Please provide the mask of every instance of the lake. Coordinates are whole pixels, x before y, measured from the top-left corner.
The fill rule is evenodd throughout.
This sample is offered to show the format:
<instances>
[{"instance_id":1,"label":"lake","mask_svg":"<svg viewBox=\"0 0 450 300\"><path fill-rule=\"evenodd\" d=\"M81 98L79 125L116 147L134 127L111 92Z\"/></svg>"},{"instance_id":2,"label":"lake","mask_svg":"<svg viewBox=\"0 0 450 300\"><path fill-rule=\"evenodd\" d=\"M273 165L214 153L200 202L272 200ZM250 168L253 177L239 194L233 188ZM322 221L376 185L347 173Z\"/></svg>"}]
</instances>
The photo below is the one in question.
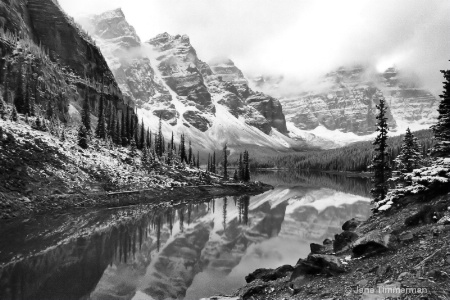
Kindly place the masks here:
<instances>
[{"instance_id":1,"label":"lake","mask_svg":"<svg viewBox=\"0 0 450 300\"><path fill-rule=\"evenodd\" d=\"M298 259L308 256L310 243L320 243L340 232L342 223L355 216L366 218L370 215L369 183L367 179L315 173L259 172L252 178L273 185L274 189L260 195L216 198L205 202L164 205L154 208L142 205L124 208L83 210L73 212L0 223L0 299L135 299L197 299L218 294L229 294L245 283L244 276L258 268L275 268L284 264L295 265Z\"/></svg>"}]
</instances>

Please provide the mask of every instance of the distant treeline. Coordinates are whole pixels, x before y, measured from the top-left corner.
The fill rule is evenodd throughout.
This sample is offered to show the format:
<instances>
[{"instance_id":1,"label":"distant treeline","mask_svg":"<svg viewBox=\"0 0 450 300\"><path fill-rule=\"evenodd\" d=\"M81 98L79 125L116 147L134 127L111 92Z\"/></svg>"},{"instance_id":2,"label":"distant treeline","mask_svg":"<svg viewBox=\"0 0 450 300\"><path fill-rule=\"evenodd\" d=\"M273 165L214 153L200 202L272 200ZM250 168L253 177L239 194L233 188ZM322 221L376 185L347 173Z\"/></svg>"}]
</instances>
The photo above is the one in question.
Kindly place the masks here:
<instances>
[{"instance_id":1,"label":"distant treeline","mask_svg":"<svg viewBox=\"0 0 450 300\"><path fill-rule=\"evenodd\" d=\"M306 170L348 171L363 172L368 172L371 164L374 151L374 147L370 140L365 142L359 142L337 149L317 151L313 151L262 158L251 162L251 168L282 168ZM426 156L428 151L433 145L433 134L430 129L413 132L420 144L423 155ZM389 159L392 165L393 161L399 154L404 135L393 137L388 138L389 150Z\"/></svg>"}]
</instances>

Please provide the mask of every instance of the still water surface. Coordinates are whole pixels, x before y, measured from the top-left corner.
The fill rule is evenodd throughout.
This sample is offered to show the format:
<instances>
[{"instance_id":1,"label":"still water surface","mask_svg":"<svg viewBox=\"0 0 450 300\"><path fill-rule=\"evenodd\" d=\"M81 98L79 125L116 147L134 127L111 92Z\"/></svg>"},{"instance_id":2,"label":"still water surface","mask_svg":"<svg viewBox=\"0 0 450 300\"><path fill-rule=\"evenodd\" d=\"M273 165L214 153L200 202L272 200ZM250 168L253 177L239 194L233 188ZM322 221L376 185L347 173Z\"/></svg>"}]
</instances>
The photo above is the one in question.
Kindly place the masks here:
<instances>
[{"instance_id":1,"label":"still water surface","mask_svg":"<svg viewBox=\"0 0 450 300\"><path fill-rule=\"evenodd\" d=\"M370 210L367 180L330 174L267 172L255 174L254 179L274 185L275 189L260 195L216 198L206 202L177 205L152 209L141 207L93 210L43 217L0 224L0 299L188 299L197 299L218 294L229 294L246 282L243 277L257 268L274 268L284 264L295 264L298 259L308 256L310 242L320 243L340 232L342 223L355 216L368 217Z\"/></svg>"}]
</instances>

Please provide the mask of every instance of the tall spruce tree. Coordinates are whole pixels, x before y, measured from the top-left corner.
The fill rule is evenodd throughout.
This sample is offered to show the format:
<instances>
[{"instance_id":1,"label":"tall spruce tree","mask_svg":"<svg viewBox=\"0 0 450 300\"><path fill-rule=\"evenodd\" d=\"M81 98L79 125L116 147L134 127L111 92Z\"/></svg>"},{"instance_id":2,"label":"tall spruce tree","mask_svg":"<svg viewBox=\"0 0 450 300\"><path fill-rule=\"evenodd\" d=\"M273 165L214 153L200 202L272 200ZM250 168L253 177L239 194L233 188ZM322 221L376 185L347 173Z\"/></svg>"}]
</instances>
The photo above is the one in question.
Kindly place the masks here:
<instances>
[{"instance_id":1,"label":"tall spruce tree","mask_svg":"<svg viewBox=\"0 0 450 300\"><path fill-rule=\"evenodd\" d=\"M189 146L188 153L187 162L188 164L192 164L192 145L190 139L189 141Z\"/></svg>"},{"instance_id":2,"label":"tall spruce tree","mask_svg":"<svg viewBox=\"0 0 450 300\"><path fill-rule=\"evenodd\" d=\"M13 106L10 118L12 121L17 122L18 120L18 113L15 105L13 105Z\"/></svg>"},{"instance_id":3,"label":"tall spruce tree","mask_svg":"<svg viewBox=\"0 0 450 300\"><path fill-rule=\"evenodd\" d=\"M239 180L237 168L236 170L235 168L233 178L236 182L237 181Z\"/></svg>"},{"instance_id":4,"label":"tall spruce tree","mask_svg":"<svg viewBox=\"0 0 450 300\"><path fill-rule=\"evenodd\" d=\"M208 156L207 169L208 172L211 172L211 156L208 152Z\"/></svg>"},{"instance_id":5,"label":"tall spruce tree","mask_svg":"<svg viewBox=\"0 0 450 300\"><path fill-rule=\"evenodd\" d=\"M450 70L441 70L445 80L443 83L444 85L444 92L440 95L441 101L438 110L439 114L437 124L432 127L436 143L432 149L431 154L436 157L450 157Z\"/></svg>"},{"instance_id":6,"label":"tall spruce tree","mask_svg":"<svg viewBox=\"0 0 450 300\"><path fill-rule=\"evenodd\" d=\"M127 144L127 119L126 117L127 113L127 109L125 106L125 108L121 110L121 124L120 122L121 130L121 143L124 148Z\"/></svg>"},{"instance_id":7,"label":"tall spruce tree","mask_svg":"<svg viewBox=\"0 0 450 300\"><path fill-rule=\"evenodd\" d=\"M110 114L108 125L108 134L112 139L114 143L117 143L116 134L115 132L116 128L116 113L114 109Z\"/></svg>"},{"instance_id":8,"label":"tall spruce tree","mask_svg":"<svg viewBox=\"0 0 450 300\"><path fill-rule=\"evenodd\" d=\"M155 150L158 157L162 157L164 149L163 139L162 128L162 117L160 113L159 120L159 124L157 137L155 141Z\"/></svg>"},{"instance_id":9,"label":"tall spruce tree","mask_svg":"<svg viewBox=\"0 0 450 300\"><path fill-rule=\"evenodd\" d=\"M182 163L185 162L187 162L187 157L185 145L185 138L184 134L181 135L180 148L180 159Z\"/></svg>"},{"instance_id":10,"label":"tall spruce tree","mask_svg":"<svg viewBox=\"0 0 450 300\"><path fill-rule=\"evenodd\" d=\"M140 133L139 145L139 149L141 150L145 148L146 139L145 128L144 123L142 118L141 122Z\"/></svg>"},{"instance_id":11,"label":"tall spruce tree","mask_svg":"<svg viewBox=\"0 0 450 300\"><path fill-rule=\"evenodd\" d=\"M18 70L18 74L17 85L14 100L14 104L16 108L19 113L25 113L25 100L23 86L23 73L22 64L19 60Z\"/></svg>"},{"instance_id":12,"label":"tall spruce tree","mask_svg":"<svg viewBox=\"0 0 450 300\"><path fill-rule=\"evenodd\" d=\"M242 180L243 182L245 175L245 171L243 161L243 157L242 153L240 153L239 164L239 176L240 180Z\"/></svg>"},{"instance_id":13,"label":"tall spruce tree","mask_svg":"<svg viewBox=\"0 0 450 300\"><path fill-rule=\"evenodd\" d=\"M171 141L171 149L174 150L175 149L174 140L174 135L172 130Z\"/></svg>"},{"instance_id":14,"label":"tall spruce tree","mask_svg":"<svg viewBox=\"0 0 450 300\"><path fill-rule=\"evenodd\" d=\"M147 140L146 144L148 148L151 148L152 146L152 133L150 129L148 127L147 130Z\"/></svg>"},{"instance_id":15,"label":"tall spruce tree","mask_svg":"<svg viewBox=\"0 0 450 300\"><path fill-rule=\"evenodd\" d=\"M214 150L213 154L211 166L212 170L211 169L212 173L216 173L216 154Z\"/></svg>"},{"instance_id":16,"label":"tall spruce tree","mask_svg":"<svg viewBox=\"0 0 450 300\"><path fill-rule=\"evenodd\" d=\"M6 104L3 98L0 98L0 118L3 120L5 120L7 111Z\"/></svg>"},{"instance_id":17,"label":"tall spruce tree","mask_svg":"<svg viewBox=\"0 0 450 300\"><path fill-rule=\"evenodd\" d=\"M196 160L197 164L198 165L196 165L199 170L200 168L200 161L199 152L198 150L197 157L197 162Z\"/></svg>"},{"instance_id":18,"label":"tall spruce tree","mask_svg":"<svg viewBox=\"0 0 450 300\"><path fill-rule=\"evenodd\" d=\"M224 180L228 180L228 172L227 167L228 163L227 158L227 144L225 144L223 148L223 167L224 171L223 178Z\"/></svg>"},{"instance_id":19,"label":"tall spruce tree","mask_svg":"<svg viewBox=\"0 0 450 300\"><path fill-rule=\"evenodd\" d=\"M415 169L420 167L423 157L422 158L421 148L416 137L411 132L409 128L408 128L405 135L401 149L400 153L394 161L395 163L396 169L402 173L411 173Z\"/></svg>"},{"instance_id":20,"label":"tall spruce tree","mask_svg":"<svg viewBox=\"0 0 450 300\"><path fill-rule=\"evenodd\" d=\"M9 101L9 63L7 58L5 58L5 70L3 83L4 83L3 99L7 104Z\"/></svg>"},{"instance_id":21,"label":"tall spruce tree","mask_svg":"<svg viewBox=\"0 0 450 300\"><path fill-rule=\"evenodd\" d=\"M249 154L247 150L245 150L244 153L244 181L247 182L250 180L250 176L249 159Z\"/></svg>"},{"instance_id":22,"label":"tall spruce tree","mask_svg":"<svg viewBox=\"0 0 450 300\"><path fill-rule=\"evenodd\" d=\"M81 114L81 119L83 126L84 124L84 129L85 129L88 136L91 135L91 122L90 113L89 96L89 92L87 89L86 93L86 97L84 102Z\"/></svg>"},{"instance_id":23,"label":"tall spruce tree","mask_svg":"<svg viewBox=\"0 0 450 300\"><path fill-rule=\"evenodd\" d=\"M80 126L78 130L78 144L81 148L86 149L88 148L88 133L84 124L80 124Z\"/></svg>"},{"instance_id":24,"label":"tall spruce tree","mask_svg":"<svg viewBox=\"0 0 450 300\"><path fill-rule=\"evenodd\" d=\"M106 125L104 103L104 99L103 90L102 90L100 95L99 112L98 122L97 127L95 131L95 135L97 138L104 139L106 138Z\"/></svg>"},{"instance_id":25,"label":"tall spruce tree","mask_svg":"<svg viewBox=\"0 0 450 300\"><path fill-rule=\"evenodd\" d=\"M377 104L378 113L376 117L377 121L377 130L378 134L373 143L375 147L375 153L372 162L371 168L375 174L372 179L373 187L371 193L373 197L375 202L380 201L384 199L386 195L388 190L388 186L387 182L390 175L390 170L388 152L387 137L389 129L388 127L386 113L387 109L385 101L382 97L378 106Z\"/></svg>"}]
</instances>

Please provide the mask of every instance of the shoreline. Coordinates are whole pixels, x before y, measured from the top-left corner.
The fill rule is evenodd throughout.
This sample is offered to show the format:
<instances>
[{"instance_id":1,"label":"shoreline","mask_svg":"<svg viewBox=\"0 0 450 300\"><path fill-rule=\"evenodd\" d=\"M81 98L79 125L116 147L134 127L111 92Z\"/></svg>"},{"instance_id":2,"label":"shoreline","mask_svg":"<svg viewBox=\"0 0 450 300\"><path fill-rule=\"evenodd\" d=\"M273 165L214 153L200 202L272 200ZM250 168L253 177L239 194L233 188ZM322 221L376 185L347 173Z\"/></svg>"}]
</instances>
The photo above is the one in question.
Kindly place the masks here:
<instances>
[{"instance_id":1,"label":"shoreline","mask_svg":"<svg viewBox=\"0 0 450 300\"><path fill-rule=\"evenodd\" d=\"M105 208L110 208L123 207L135 205L157 204L165 202L187 202L200 199L210 199L216 197L236 196L244 194L247 195L256 195L267 191L274 188L272 186L258 182L244 183L240 183L188 186L164 188L157 188L141 189L129 191L124 191L93 193L61 194L36 197L33 202L23 202L23 208L17 211L14 217L5 217L5 211L0 212L0 221L8 221L26 217L33 215L42 215L61 212L62 211L72 211L76 209Z\"/></svg>"}]
</instances>

